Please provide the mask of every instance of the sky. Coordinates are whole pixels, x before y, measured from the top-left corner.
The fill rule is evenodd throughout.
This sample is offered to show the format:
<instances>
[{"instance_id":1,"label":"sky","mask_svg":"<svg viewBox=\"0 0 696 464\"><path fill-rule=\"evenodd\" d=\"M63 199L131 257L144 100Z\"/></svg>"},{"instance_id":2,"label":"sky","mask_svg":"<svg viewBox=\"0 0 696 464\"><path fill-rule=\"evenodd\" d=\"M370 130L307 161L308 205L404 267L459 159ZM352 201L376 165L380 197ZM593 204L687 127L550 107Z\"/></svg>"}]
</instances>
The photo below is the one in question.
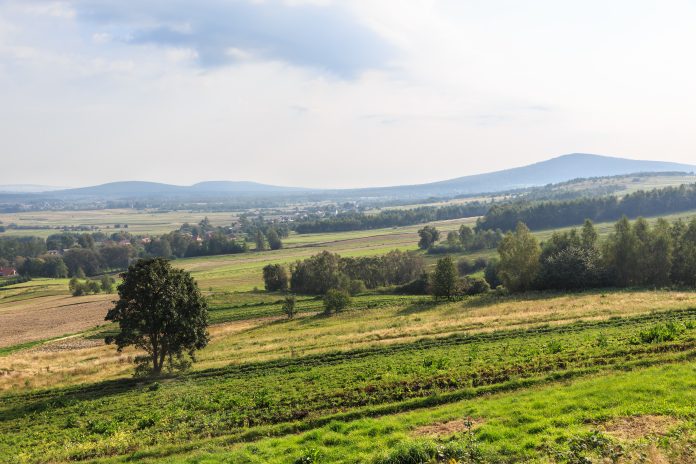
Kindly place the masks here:
<instances>
[{"instance_id":1,"label":"sky","mask_svg":"<svg viewBox=\"0 0 696 464\"><path fill-rule=\"evenodd\" d=\"M485 0L195 0L0 0L0 184L33 184L74 187L124 180L145 180L185 185L207 180L250 180L279 185L330 188L396 185L427 182L524 165L567 153L580 152L689 163L696 163L696 0Z\"/></svg>"}]
</instances>

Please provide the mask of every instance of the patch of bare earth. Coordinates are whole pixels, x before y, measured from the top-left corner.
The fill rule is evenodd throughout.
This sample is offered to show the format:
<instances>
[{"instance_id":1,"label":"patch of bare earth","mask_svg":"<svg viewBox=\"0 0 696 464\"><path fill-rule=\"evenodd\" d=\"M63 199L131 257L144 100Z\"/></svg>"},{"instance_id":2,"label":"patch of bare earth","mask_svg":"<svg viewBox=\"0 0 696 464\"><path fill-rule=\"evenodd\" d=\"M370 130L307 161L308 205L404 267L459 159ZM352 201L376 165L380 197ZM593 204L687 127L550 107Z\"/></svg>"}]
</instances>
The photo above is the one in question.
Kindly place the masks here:
<instances>
[{"instance_id":1,"label":"patch of bare earth","mask_svg":"<svg viewBox=\"0 0 696 464\"><path fill-rule=\"evenodd\" d=\"M418 427L412 431L413 435L434 438L451 436L457 433L467 432L467 431L472 430L483 424L484 421L480 419L473 419L458 419L450 421L431 424Z\"/></svg>"},{"instance_id":2,"label":"patch of bare earth","mask_svg":"<svg viewBox=\"0 0 696 464\"><path fill-rule=\"evenodd\" d=\"M30 352L61 352L95 347L104 345L103 339L89 339L78 337L72 337L70 338L62 339L42 344L27 351Z\"/></svg>"},{"instance_id":3,"label":"patch of bare earth","mask_svg":"<svg viewBox=\"0 0 696 464\"><path fill-rule=\"evenodd\" d=\"M602 425L602 429L608 434L620 440L635 440L652 436L660 436L664 435L671 429L680 423L674 417L659 415L641 415L616 418L607 422Z\"/></svg>"},{"instance_id":4,"label":"patch of bare earth","mask_svg":"<svg viewBox=\"0 0 696 464\"><path fill-rule=\"evenodd\" d=\"M86 297L75 297L65 296L38 298L30 303L24 302L5 306L0 314L0 347L10 346L33 341L56 337L63 335L79 332L105 323L104 318L110 306L114 295L99 295Z\"/></svg>"}]
</instances>

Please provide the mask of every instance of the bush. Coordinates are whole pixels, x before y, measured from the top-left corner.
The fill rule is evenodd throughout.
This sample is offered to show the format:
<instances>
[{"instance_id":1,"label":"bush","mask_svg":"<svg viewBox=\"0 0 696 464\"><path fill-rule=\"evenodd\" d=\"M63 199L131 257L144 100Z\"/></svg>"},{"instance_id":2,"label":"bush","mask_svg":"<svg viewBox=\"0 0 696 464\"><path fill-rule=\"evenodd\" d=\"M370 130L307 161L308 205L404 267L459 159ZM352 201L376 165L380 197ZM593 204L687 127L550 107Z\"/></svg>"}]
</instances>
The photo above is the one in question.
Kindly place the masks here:
<instances>
[{"instance_id":1,"label":"bush","mask_svg":"<svg viewBox=\"0 0 696 464\"><path fill-rule=\"evenodd\" d=\"M74 277L69 281L69 289L71 293L74 297L86 295L91 294L96 294L100 293L101 289L100 282L93 280L86 280L85 282L81 282L78 278Z\"/></svg>"},{"instance_id":2,"label":"bush","mask_svg":"<svg viewBox=\"0 0 696 464\"><path fill-rule=\"evenodd\" d=\"M365 283L361 280L351 280L349 284L349 292L351 296L353 296L366 292L366 288Z\"/></svg>"},{"instance_id":3,"label":"bush","mask_svg":"<svg viewBox=\"0 0 696 464\"><path fill-rule=\"evenodd\" d=\"M502 284L502 282L498 275L498 259L491 259L488 263L485 269L484 278L491 288L496 288Z\"/></svg>"},{"instance_id":4,"label":"bush","mask_svg":"<svg viewBox=\"0 0 696 464\"><path fill-rule=\"evenodd\" d=\"M346 291L342 290L334 289L329 289L324 298L324 309L326 314L330 314L332 312L338 312L348 307L351 301L351 297Z\"/></svg>"},{"instance_id":5,"label":"bush","mask_svg":"<svg viewBox=\"0 0 696 464\"><path fill-rule=\"evenodd\" d=\"M288 276L284 267L279 264L269 264L263 268L263 276L265 288L268 291L285 291L288 287Z\"/></svg>"},{"instance_id":6,"label":"bush","mask_svg":"<svg viewBox=\"0 0 696 464\"><path fill-rule=\"evenodd\" d=\"M429 275L424 271L418 278L406 284L396 287L395 293L400 294L423 295L429 294Z\"/></svg>"},{"instance_id":7,"label":"bush","mask_svg":"<svg viewBox=\"0 0 696 464\"><path fill-rule=\"evenodd\" d=\"M4 287L17 284L26 282L31 280L32 279L28 276L21 275L17 276L7 278L1 279L0 280L0 287Z\"/></svg>"},{"instance_id":8,"label":"bush","mask_svg":"<svg viewBox=\"0 0 696 464\"><path fill-rule=\"evenodd\" d=\"M674 340L685 331L686 328L684 324L680 323L669 322L665 324L658 324L646 330L639 333L639 341L643 343L661 343Z\"/></svg>"},{"instance_id":9,"label":"bush","mask_svg":"<svg viewBox=\"0 0 696 464\"><path fill-rule=\"evenodd\" d=\"M484 279L478 278L469 278L464 278L464 293L467 295L476 295L486 293L490 291L490 287L488 283Z\"/></svg>"},{"instance_id":10,"label":"bush","mask_svg":"<svg viewBox=\"0 0 696 464\"><path fill-rule=\"evenodd\" d=\"M294 295L289 295L285 297L282 307L283 312L287 315L289 319L293 318L295 314L296 298Z\"/></svg>"},{"instance_id":11,"label":"bush","mask_svg":"<svg viewBox=\"0 0 696 464\"><path fill-rule=\"evenodd\" d=\"M103 276L101 279L101 290L105 293L112 293L114 289L115 279L109 276Z\"/></svg>"}]
</instances>

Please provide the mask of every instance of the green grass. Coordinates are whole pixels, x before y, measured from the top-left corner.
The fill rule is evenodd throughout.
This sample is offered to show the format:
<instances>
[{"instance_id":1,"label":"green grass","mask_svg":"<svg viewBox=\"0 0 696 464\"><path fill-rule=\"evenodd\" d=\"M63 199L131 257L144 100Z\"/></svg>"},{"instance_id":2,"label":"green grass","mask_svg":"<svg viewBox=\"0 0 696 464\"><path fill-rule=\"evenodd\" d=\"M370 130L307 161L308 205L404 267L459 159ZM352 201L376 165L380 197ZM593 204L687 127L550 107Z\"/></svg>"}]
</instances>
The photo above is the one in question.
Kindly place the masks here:
<instances>
[{"instance_id":1,"label":"green grass","mask_svg":"<svg viewBox=\"0 0 696 464\"><path fill-rule=\"evenodd\" d=\"M680 310L602 321L444 337L312 355L296 355L264 362L251 362L195 371L182 376L155 383L128 379L0 396L0 455L14 456L22 450L31 450L26 458L31 462L75 460L132 453L135 449L164 458L172 449L177 453L223 443L229 445L260 437L313 429L337 421L343 422L435 407L496 392L514 391L600 373L672 363L690 363L696 354L695 310ZM668 320L685 326L676 339L660 343L634 343L640 333ZM295 321L286 330L297 324L313 324L336 319L317 316ZM276 328L283 332L283 323Z\"/></svg>"},{"instance_id":2,"label":"green grass","mask_svg":"<svg viewBox=\"0 0 696 464\"><path fill-rule=\"evenodd\" d=\"M170 462L195 463L285 463L306 455L310 449L318 452L322 462L349 463L370 462L395 450L426 440L413 436L413 430L420 426L471 417L484 422L474 430L480 449L494 462L545 461L553 451L567 451L570 440L600 430L599 424L611 418L646 415L669 415L681 421L671 432L674 440L694 435L694 405L696 401L696 364L691 363L660 366L626 372L597 375L574 382L564 380L546 385L474 399L468 399L433 408L375 418L365 418L347 422L332 422L309 432L279 438L263 439L252 444L226 449L219 445L209 446L216 451L197 452L175 458ZM466 440L461 434L453 436L452 441L462 443Z\"/></svg>"},{"instance_id":3,"label":"green grass","mask_svg":"<svg viewBox=\"0 0 696 464\"><path fill-rule=\"evenodd\" d=\"M644 414L668 415L680 421L676 431L658 443L665 452L682 442L694 447L696 338L696 302L693 292L610 290L572 294L551 292L501 297L489 295L468 298L459 302L435 304L429 298L372 293L356 296L349 310L330 317L321 315L322 299L299 295L295 320L282 318L281 295L251 290L262 287L261 268L270 262L287 264L327 249L345 256L365 256L416 248L418 226L332 234L290 235L283 250L178 260L173 263L192 272L209 299L213 338L190 372L156 381L130 378L133 351L100 364L89 364L114 352L105 347L45 354L31 349L48 340L17 345L0 350L0 374L28 380L6 380L0 396L0 462L63 462L67 461L225 463L286 463L316 452L321 462L372 463L393 453L434 446L431 440L414 436L414 427L473 416L479 422L474 433L480 450L494 462L551 462L556 454L568 452L571 441L599 429L606 419ZM0 289L0 312L11 303L29 311L39 300L67 294L67 280L40 279ZM90 329L77 338L100 339L114 326ZM473 219L437 223L444 234ZM437 443L463 443L464 436L441 437ZM601 234L609 233L612 224L599 224ZM493 256L491 250L461 256ZM143 227L155 227L153 218L142 221ZM627 449L641 444L616 442ZM426 255L428 265L440 257ZM536 235L543 239L551 233L543 230ZM124 216L109 222L127 222Z\"/></svg>"}]
</instances>

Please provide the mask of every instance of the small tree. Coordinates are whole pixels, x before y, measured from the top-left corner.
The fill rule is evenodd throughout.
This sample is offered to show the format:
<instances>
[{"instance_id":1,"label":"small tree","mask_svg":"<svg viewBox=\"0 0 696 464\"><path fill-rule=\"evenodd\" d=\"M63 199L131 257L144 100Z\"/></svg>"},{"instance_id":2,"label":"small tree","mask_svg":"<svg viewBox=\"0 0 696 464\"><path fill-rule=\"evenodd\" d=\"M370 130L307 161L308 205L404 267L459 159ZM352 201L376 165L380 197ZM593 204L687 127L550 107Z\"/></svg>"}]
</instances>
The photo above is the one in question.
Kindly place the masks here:
<instances>
[{"instance_id":1,"label":"small tree","mask_svg":"<svg viewBox=\"0 0 696 464\"><path fill-rule=\"evenodd\" d=\"M329 289L324 298L324 308L325 314L329 314L332 312L338 312L348 307L351 301L351 297L346 291L337 289Z\"/></svg>"},{"instance_id":2,"label":"small tree","mask_svg":"<svg viewBox=\"0 0 696 464\"><path fill-rule=\"evenodd\" d=\"M100 286L101 284L101 290L105 293L112 293L114 289L114 285L115 281L112 277L106 275L101 278Z\"/></svg>"},{"instance_id":3,"label":"small tree","mask_svg":"<svg viewBox=\"0 0 696 464\"><path fill-rule=\"evenodd\" d=\"M193 359L195 351L206 346L209 339L207 330L208 322L207 304L193 278L185 271L173 268L168 261L162 258L140 260L129 267L127 272L122 274L123 282L118 288L119 298L114 307L107 313L106 320L119 323L120 332L114 337L106 337L106 343L116 343L119 351L128 346L135 346L147 352L153 373L159 374L167 360L171 370L175 367L174 358L180 361L180 366L184 365L184 352Z\"/></svg>"},{"instance_id":4,"label":"small tree","mask_svg":"<svg viewBox=\"0 0 696 464\"><path fill-rule=\"evenodd\" d=\"M269 264L263 268L263 276L265 288L268 291L283 291L287 290L289 281L287 273L284 267L279 264Z\"/></svg>"},{"instance_id":5,"label":"small tree","mask_svg":"<svg viewBox=\"0 0 696 464\"><path fill-rule=\"evenodd\" d=\"M468 226L464 224L462 224L459 229L458 233L460 242L464 248L468 248L472 242L474 237L474 233L472 229Z\"/></svg>"},{"instance_id":6,"label":"small tree","mask_svg":"<svg viewBox=\"0 0 696 464\"><path fill-rule=\"evenodd\" d=\"M255 237L255 243L257 252L258 251L262 251L267 250L267 245L266 238L262 232L261 230L257 230Z\"/></svg>"},{"instance_id":7,"label":"small tree","mask_svg":"<svg viewBox=\"0 0 696 464\"><path fill-rule=\"evenodd\" d=\"M99 282L95 280L87 280L86 284L87 290L90 293L97 294L101 291L101 287Z\"/></svg>"},{"instance_id":8,"label":"small tree","mask_svg":"<svg viewBox=\"0 0 696 464\"><path fill-rule=\"evenodd\" d=\"M433 226L426 226L418 231L420 239L418 245L420 249L427 250L438 241L440 237L439 231Z\"/></svg>"},{"instance_id":9,"label":"small tree","mask_svg":"<svg viewBox=\"0 0 696 464\"><path fill-rule=\"evenodd\" d=\"M431 291L433 296L436 300L443 299L452 299L458 294L458 273L453 259L449 256L446 256L438 260L432 279Z\"/></svg>"},{"instance_id":10,"label":"small tree","mask_svg":"<svg viewBox=\"0 0 696 464\"><path fill-rule=\"evenodd\" d=\"M296 299L295 295L289 295L285 297L282 307L283 312L286 314L289 319L293 318L295 314Z\"/></svg>"},{"instance_id":11,"label":"small tree","mask_svg":"<svg viewBox=\"0 0 696 464\"><path fill-rule=\"evenodd\" d=\"M81 296L85 294L85 289L83 284L75 277L74 277L70 279L69 284L69 289L73 297Z\"/></svg>"},{"instance_id":12,"label":"small tree","mask_svg":"<svg viewBox=\"0 0 696 464\"><path fill-rule=\"evenodd\" d=\"M282 242L280 237L275 229L271 228L268 232L266 236L269 246L271 250L277 250L282 248Z\"/></svg>"}]
</instances>

